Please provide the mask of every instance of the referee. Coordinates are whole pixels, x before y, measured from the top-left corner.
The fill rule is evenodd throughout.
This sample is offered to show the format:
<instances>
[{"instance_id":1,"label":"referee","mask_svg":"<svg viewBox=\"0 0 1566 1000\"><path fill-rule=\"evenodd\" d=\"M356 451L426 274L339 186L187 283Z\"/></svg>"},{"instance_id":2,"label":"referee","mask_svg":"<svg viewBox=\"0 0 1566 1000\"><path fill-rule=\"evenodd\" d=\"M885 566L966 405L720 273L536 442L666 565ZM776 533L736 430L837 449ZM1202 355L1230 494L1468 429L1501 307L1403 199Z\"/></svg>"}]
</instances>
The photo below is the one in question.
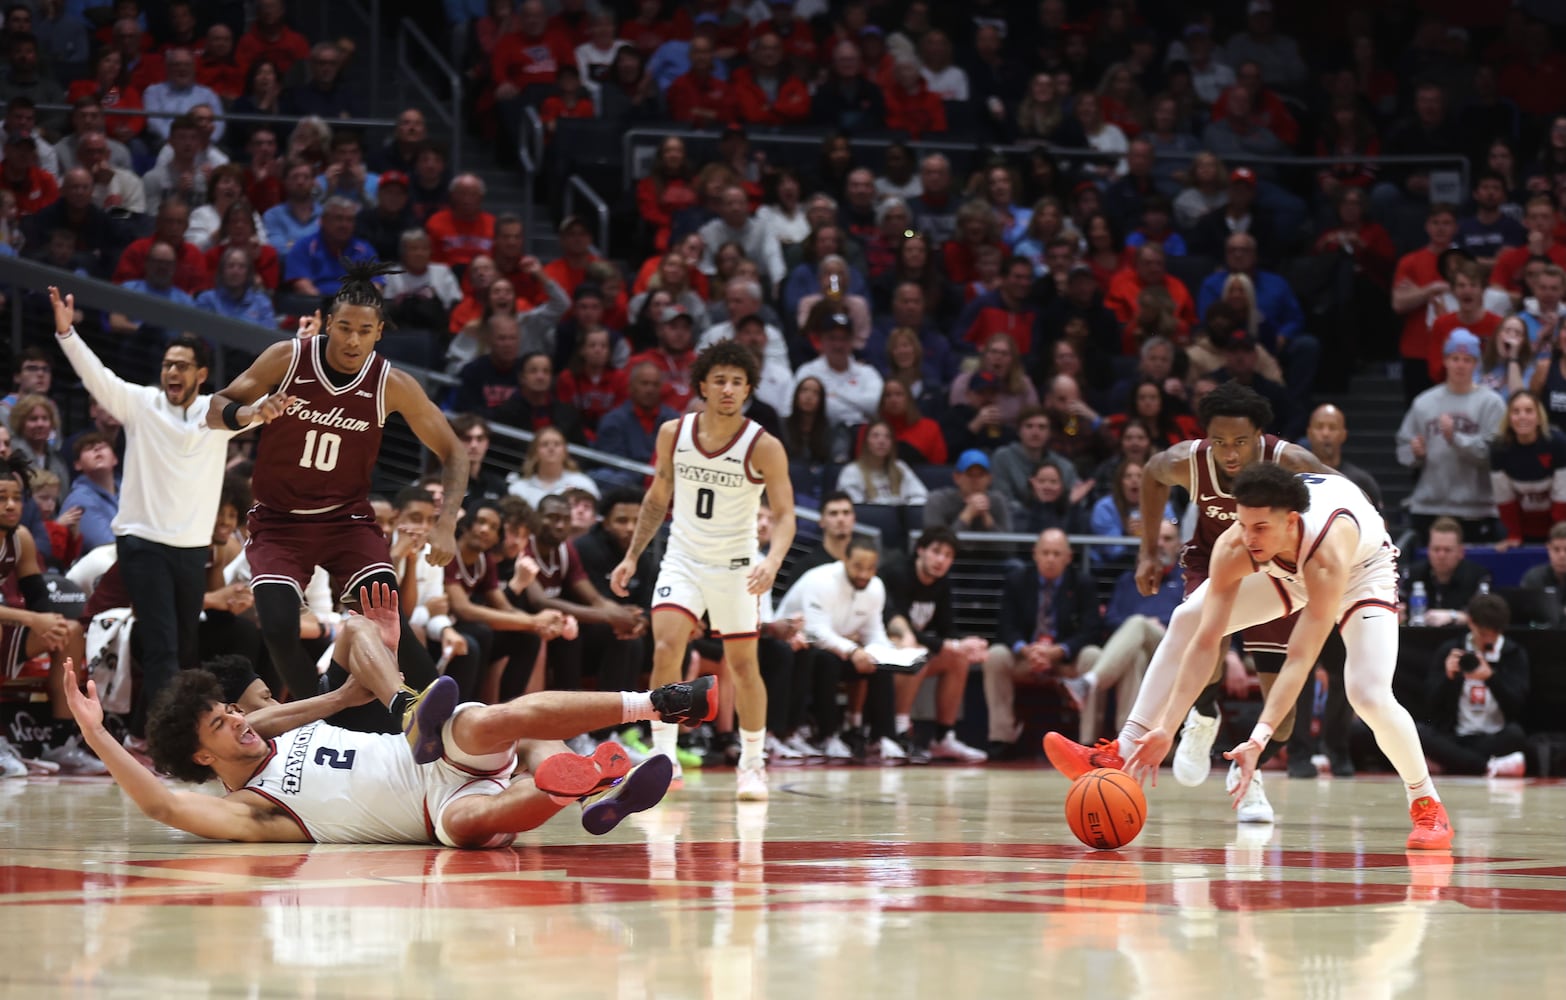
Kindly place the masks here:
<instances>
[{"instance_id":1,"label":"referee","mask_svg":"<svg viewBox=\"0 0 1566 1000\"><path fill-rule=\"evenodd\" d=\"M130 591L143 672L143 696L129 724L132 736L143 737L146 710L180 668L198 665L198 628L206 582L206 565L224 477L229 439L239 432L208 427L206 417L211 396L198 394L208 376L209 350L204 342L187 333L171 341L163 353L158 387L129 384L107 368L73 329L74 297L48 288L55 318L58 344L95 400L123 424L126 444L119 509L111 524L121 571Z\"/></svg>"}]
</instances>

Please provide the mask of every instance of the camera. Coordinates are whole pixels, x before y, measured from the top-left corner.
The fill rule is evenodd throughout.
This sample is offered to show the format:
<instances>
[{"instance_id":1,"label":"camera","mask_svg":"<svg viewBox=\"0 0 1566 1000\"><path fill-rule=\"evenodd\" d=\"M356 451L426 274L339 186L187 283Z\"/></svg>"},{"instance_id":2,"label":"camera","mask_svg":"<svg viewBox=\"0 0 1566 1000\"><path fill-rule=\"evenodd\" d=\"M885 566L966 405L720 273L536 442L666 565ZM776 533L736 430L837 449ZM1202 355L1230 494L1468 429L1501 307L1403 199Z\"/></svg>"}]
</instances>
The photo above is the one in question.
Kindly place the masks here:
<instances>
[{"instance_id":1,"label":"camera","mask_svg":"<svg viewBox=\"0 0 1566 1000\"><path fill-rule=\"evenodd\" d=\"M1470 651L1465 651L1460 656L1458 662L1459 668L1464 674L1468 674L1472 673L1478 669L1480 665L1479 657L1474 653Z\"/></svg>"}]
</instances>

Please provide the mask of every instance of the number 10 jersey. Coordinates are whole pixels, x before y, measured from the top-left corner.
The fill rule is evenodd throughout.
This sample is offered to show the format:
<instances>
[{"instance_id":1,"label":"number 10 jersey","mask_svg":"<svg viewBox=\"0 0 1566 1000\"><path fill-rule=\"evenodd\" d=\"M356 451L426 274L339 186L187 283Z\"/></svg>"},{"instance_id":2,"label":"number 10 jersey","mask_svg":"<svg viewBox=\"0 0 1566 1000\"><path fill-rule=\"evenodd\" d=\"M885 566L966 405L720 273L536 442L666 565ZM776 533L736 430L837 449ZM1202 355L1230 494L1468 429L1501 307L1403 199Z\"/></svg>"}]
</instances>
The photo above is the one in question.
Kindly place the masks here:
<instances>
[{"instance_id":1,"label":"number 10 jersey","mask_svg":"<svg viewBox=\"0 0 1566 1000\"><path fill-rule=\"evenodd\" d=\"M261 431L253 479L254 499L273 511L302 515L322 514L368 499L385 419L386 380L391 366L380 354L371 353L358 373L342 385L332 383L324 357L327 335L293 340L293 358L277 390L296 397L296 403Z\"/></svg>"},{"instance_id":2,"label":"number 10 jersey","mask_svg":"<svg viewBox=\"0 0 1566 1000\"><path fill-rule=\"evenodd\" d=\"M744 559L746 566L757 550L756 520L764 481L751 465L751 456L764 430L758 424L746 418L737 434L725 445L713 453L703 450L698 434L698 413L681 416L672 457L674 478L669 551L703 565L729 567Z\"/></svg>"}]
</instances>

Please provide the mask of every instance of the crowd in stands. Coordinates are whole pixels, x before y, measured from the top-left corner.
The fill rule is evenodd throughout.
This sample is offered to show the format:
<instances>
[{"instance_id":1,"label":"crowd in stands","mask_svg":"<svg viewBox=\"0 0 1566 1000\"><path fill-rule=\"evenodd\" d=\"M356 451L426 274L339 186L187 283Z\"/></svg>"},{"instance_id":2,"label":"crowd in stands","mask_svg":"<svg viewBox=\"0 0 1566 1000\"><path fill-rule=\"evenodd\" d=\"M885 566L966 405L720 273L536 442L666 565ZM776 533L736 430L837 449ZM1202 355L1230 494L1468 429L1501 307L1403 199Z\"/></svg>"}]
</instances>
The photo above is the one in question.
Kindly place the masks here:
<instances>
[{"instance_id":1,"label":"crowd in stands","mask_svg":"<svg viewBox=\"0 0 1566 1000\"><path fill-rule=\"evenodd\" d=\"M614 598L605 582L634 525L643 476L617 466L580 467L568 445L649 464L659 424L700 406L690 375L698 350L730 337L754 352L763 373L747 414L784 442L800 502L823 509L821 562L847 557L843 518L876 524L889 551L915 531L1022 533L1037 538L1005 596L1020 607L1068 573L1057 643L1039 654L1032 610L968 650L985 675L993 754L1014 753L1012 688L1017 679L1101 677L1061 691L1102 714L1102 689L1137 673L1170 608L1127 591L1106 612L1085 573L1119 574L1132 552L1105 545L1076 560L1061 534L1140 535L1141 470L1152 454L1200 435L1197 403L1227 381L1250 387L1270 404L1269 432L1304 443L1344 474L1345 418L1321 390L1362 360L1400 364L1408 411L1390 451L1417 476L1406 527L1504 547L1550 542L1557 617L1566 584L1566 346L1566 109L1560 27L1515 6L1468 15L1344 4L1332 27L1290 36L1305 14L1256 0L1176 18L1166 4L777 0L447 2L449 38L469 94L472 131L512 150L527 107L537 111L551 146L574 119L707 133L663 138L643 175L604 195L635 218L611 247L578 215L550 222L558 255L532 256L521 205L497 202L478 173L455 173L419 107L404 108L386 137L343 124L370 111L351 78L352 42L307 38L283 0L255 0L251 23L230 23L232 4L81 2L5 6L0 250L276 331L338 289L345 259L392 258L404 269L386 280L388 356L454 376L440 398L475 461L457 559L442 579L414 559L441 497L436 476L387 499L385 523L431 644L471 697L504 697L536 684L631 683L650 595ZM32 292L9 304L33 318L0 437L38 469L28 514L58 570L114 539L116 425L93 404L89 424L68 427L49 392L60 361L45 340L46 303ZM78 316L134 375L175 335L126 312ZM510 472L482 464L496 423L534 433L526 459ZM798 753L809 700L793 693L769 719L776 747ZM820 137L814 164L783 163L760 149L776 128ZM576 618L581 638L539 640L548 611ZM1353 339L1318 322L1329 295L1353 322ZM214 588L213 615L245 610L231 579ZM305 638L331 636L330 600L306 616ZM766 637L784 647L805 643L785 615ZM905 736L901 710L868 741ZM971 155L919 149L943 138L969 145ZM275 123L224 121L228 112L281 116ZM1277 158L1312 154L1339 160L1304 167ZM1343 274L1328 292L1308 274ZM1382 153L1433 158L1382 165ZM243 502L224 507L230 534Z\"/></svg>"}]
</instances>

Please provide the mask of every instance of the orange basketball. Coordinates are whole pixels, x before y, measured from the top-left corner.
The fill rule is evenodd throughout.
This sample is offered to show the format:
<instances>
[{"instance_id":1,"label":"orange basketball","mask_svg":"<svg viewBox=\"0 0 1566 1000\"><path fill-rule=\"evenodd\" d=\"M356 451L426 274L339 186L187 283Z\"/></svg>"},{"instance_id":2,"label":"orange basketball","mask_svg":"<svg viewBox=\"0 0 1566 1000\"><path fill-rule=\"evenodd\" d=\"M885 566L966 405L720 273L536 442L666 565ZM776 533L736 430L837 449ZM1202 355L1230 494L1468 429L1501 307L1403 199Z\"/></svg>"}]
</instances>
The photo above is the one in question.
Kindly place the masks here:
<instances>
[{"instance_id":1,"label":"orange basketball","mask_svg":"<svg viewBox=\"0 0 1566 1000\"><path fill-rule=\"evenodd\" d=\"M1133 841L1141 830L1146 818L1146 800L1138 783L1126 773L1117 769L1101 768L1086 772L1074 781L1066 799L1066 818L1073 834L1085 845L1100 850L1115 850Z\"/></svg>"}]
</instances>

